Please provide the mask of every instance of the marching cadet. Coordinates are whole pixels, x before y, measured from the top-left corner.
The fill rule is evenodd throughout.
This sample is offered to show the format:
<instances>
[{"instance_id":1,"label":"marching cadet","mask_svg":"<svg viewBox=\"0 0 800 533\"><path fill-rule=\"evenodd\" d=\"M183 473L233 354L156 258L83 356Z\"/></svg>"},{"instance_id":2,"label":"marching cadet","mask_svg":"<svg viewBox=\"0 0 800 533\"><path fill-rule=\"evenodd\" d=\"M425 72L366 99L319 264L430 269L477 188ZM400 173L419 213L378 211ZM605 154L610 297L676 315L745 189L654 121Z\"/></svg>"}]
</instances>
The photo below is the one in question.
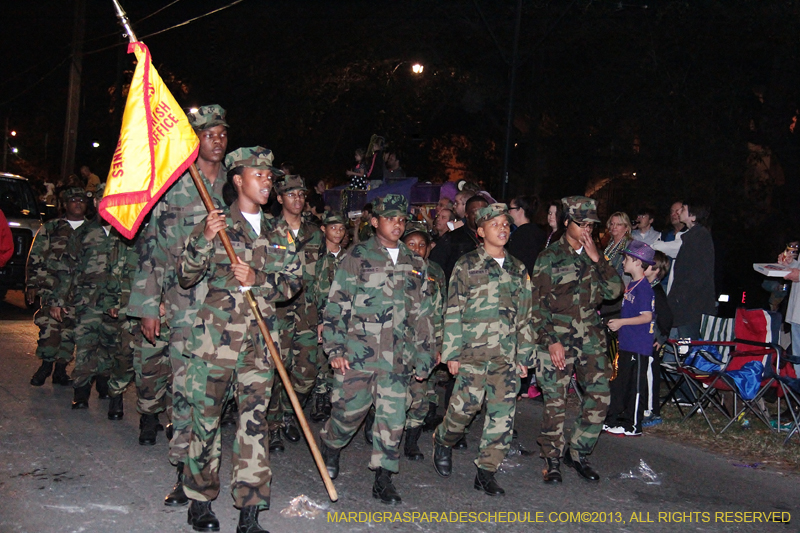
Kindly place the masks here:
<instances>
[{"instance_id":1,"label":"marching cadet","mask_svg":"<svg viewBox=\"0 0 800 533\"><path fill-rule=\"evenodd\" d=\"M597 310L602 301L618 298L624 286L616 271L597 249L592 237L593 225L599 222L594 199L582 196L571 196L562 199L565 215L565 232L559 241L552 244L537 257L532 278L533 294L532 324L537 336L536 379L543 392L545 407L540 435L538 440L545 463L544 483L562 483L560 464L563 456L564 464L574 468L585 480L598 481L600 476L587 461L587 456L592 452L602 427L610 402L609 381L611 370L606 351L606 338ZM569 446L565 445L564 429L567 387L573 372L584 393L579 416L575 422Z\"/></svg>"},{"instance_id":2,"label":"marching cadet","mask_svg":"<svg viewBox=\"0 0 800 533\"><path fill-rule=\"evenodd\" d=\"M315 267L314 279L310 287L311 295L317 310L318 324L317 329L318 343L322 342L322 316L337 267L346 253L341 245L346 233L346 222L343 216L329 212L323 218L321 229L325 237L324 248L320 250L320 255ZM315 382L312 411L310 417L312 421L323 422L329 418L331 410L331 395L333 383L333 372L320 345L318 352L319 368Z\"/></svg>"},{"instance_id":3,"label":"marching cadet","mask_svg":"<svg viewBox=\"0 0 800 533\"><path fill-rule=\"evenodd\" d=\"M452 474L452 446L462 437L467 426L486 400L486 413L478 458L474 461L477 469L473 487L491 496L506 494L493 477L510 447L520 377L524 377L532 364L533 346L530 326L531 284L524 264L505 250L512 222L506 204L496 203L477 210L475 217L477 233L483 240L483 245L459 258L454 267L450 279L445 317L442 359L456 378L456 384L443 421L434 432L434 468L444 478Z\"/></svg>"},{"instance_id":4,"label":"marching cadet","mask_svg":"<svg viewBox=\"0 0 800 533\"><path fill-rule=\"evenodd\" d=\"M375 427L370 467L375 473L372 495L387 504L400 504L401 499L392 482L391 476L399 471L400 443L405 423L406 399L409 379L426 379L434 363L435 347L431 322L432 308L425 261L411 252L400 240L404 232L408 208L406 198L397 194L389 194L375 201L371 221L375 234L365 242L357 245L343 259L335 275L323 316L323 345L335 374L331 415L320 434L322 454L332 480L338 476L340 452L350 441L372 405L376 406ZM417 348L411 358L406 347L412 341Z\"/></svg>"},{"instance_id":5,"label":"marching cadet","mask_svg":"<svg viewBox=\"0 0 800 533\"><path fill-rule=\"evenodd\" d=\"M121 420L124 416L123 393L135 379L133 362L137 341L136 334L140 332L137 321L130 319L127 315L127 308L130 297L132 275L138 263L138 257L135 253L135 240L141 232L131 241L120 238L112 253L109 265L109 280L105 287L105 292L101 297L104 308L109 309L109 315L117 319L119 334L116 348L112 352L112 364L108 386L110 401L107 415L109 420Z\"/></svg>"},{"instance_id":6,"label":"marching cadet","mask_svg":"<svg viewBox=\"0 0 800 533\"><path fill-rule=\"evenodd\" d=\"M74 396L71 409L87 409L93 380L100 399L109 398L108 384L113 353L116 349L119 335L117 309L108 307L109 301L104 297L111 278L111 260L119 241L119 234L104 220L97 215L94 219L80 226L71 236L65 252L56 266L58 282L53 292L50 310L50 315L57 320L61 320L64 307L73 307L75 315L74 333L76 350L76 362L73 371ZM102 194L102 183L94 195L95 210Z\"/></svg>"},{"instance_id":7,"label":"marching cadet","mask_svg":"<svg viewBox=\"0 0 800 533\"><path fill-rule=\"evenodd\" d=\"M291 234L272 233L261 208L268 201L274 175L281 173L271 165L272 154L262 147L239 148L226 156L227 182L239 195L230 208L214 210L191 234L178 265L180 284L187 288L205 278L208 289L186 342L188 399L192 415L191 443L184 469L184 491L191 501L187 519L196 531L219 531L219 522L211 508L211 501L217 498L220 490L219 472L221 444L220 422L224 405L232 394L238 399L238 426L233 451L233 477L231 487L234 504L240 511L237 533L265 533L258 523L258 511L269 508L271 472L269 462L266 413L275 374L274 363L267 353L265 343L241 287L250 289L265 317L275 315L275 301L288 299L302 288L302 265L295 251ZM239 262L233 265L217 235L218 231L227 231ZM278 343L277 331L271 329L273 340Z\"/></svg>"},{"instance_id":8,"label":"marching cadet","mask_svg":"<svg viewBox=\"0 0 800 533\"><path fill-rule=\"evenodd\" d=\"M434 333L436 356L436 363L438 366L441 356L443 335L444 303L446 295L446 282L444 272L439 265L427 260L430 249L431 238L424 224L420 222L409 222L403 239L404 244L414 253L426 260L428 272L428 287L432 300L432 322ZM409 386L407 415L405 427L404 454L408 459L413 461L424 460L424 455L417 444L431 405L436 397L435 388L435 378L432 373L425 381L412 380ZM412 342L406 347L413 352L416 348Z\"/></svg>"},{"instance_id":9,"label":"marching cadet","mask_svg":"<svg viewBox=\"0 0 800 533\"><path fill-rule=\"evenodd\" d=\"M52 294L57 278L54 270L66 248L70 237L76 229L86 222L85 216L90 199L82 187L72 187L65 190L60 197L65 204L65 217L46 221L36 235L27 260L26 300L29 305L33 305L37 296L40 298L40 308L35 315L34 322L39 328L39 336L36 356L43 361L29 382L34 386L42 386L47 378L53 373L52 383L66 386L73 383L65 371L72 357L74 349L74 309L70 307L62 308L61 319L57 320L50 315L50 306L53 302ZM66 296L71 301L71 295Z\"/></svg>"},{"instance_id":10,"label":"marching cadet","mask_svg":"<svg viewBox=\"0 0 800 533\"><path fill-rule=\"evenodd\" d=\"M171 434L168 459L177 468L178 480L163 502L168 506L180 506L188 503L182 487L183 466L191 437L191 415L186 398L186 359L183 355L185 341L191 331L199 304L203 301L207 288L204 281L187 289L180 286L177 277L177 264L189 236L195 227L203 221L207 212L190 175L187 171L169 189L152 210L150 221L137 243L138 264L135 276L127 316L138 317L142 335L136 355L135 366L139 392L149 392L147 400L137 405L141 413L139 442L142 446L155 444L159 413L164 409L163 392L169 383L163 379L165 358L164 350L168 350L168 364L171 368ZM208 105L186 115L200 141L196 165L215 206L224 206L222 190L226 180L226 172L222 164L228 143L226 113L220 105ZM162 323L167 325L169 331L162 331Z\"/></svg>"},{"instance_id":11,"label":"marching cadet","mask_svg":"<svg viewBox=\"0 0 800 533\"><path fill-rule=\"evenodd\" d=\"M275 183L277 199L282 208L281 215L270 223L272 230L285 236L289 231L293 236L298 254L303 265L303 289L290 300L277 306L278 328L281 332L281 353L301 407L312 391L318 370L317 353L317 310L309 288L314 279L315 267L325 237L318 226L302 218L307 191L303 179L298 175L286 175ZM299 442L301 435L293 408L280 380L276 380L267 415L270 427L270 441L269 446L271 451L283 451L281 430L289 442Z\"/></svg>"}]
</instances>

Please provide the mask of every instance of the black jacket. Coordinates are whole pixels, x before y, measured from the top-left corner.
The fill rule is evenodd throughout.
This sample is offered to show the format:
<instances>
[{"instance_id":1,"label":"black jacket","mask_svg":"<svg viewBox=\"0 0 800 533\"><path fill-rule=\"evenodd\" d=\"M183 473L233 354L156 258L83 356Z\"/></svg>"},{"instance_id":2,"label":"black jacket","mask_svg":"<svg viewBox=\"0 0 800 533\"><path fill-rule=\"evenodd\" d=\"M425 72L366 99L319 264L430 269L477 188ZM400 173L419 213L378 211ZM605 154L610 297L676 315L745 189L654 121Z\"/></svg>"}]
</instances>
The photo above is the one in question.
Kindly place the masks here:
<instances>
[{"instance_id":1,"label":"black jacket","mask_svg":"<svg viewBox=\"0 0 800 533\"><path fill-rule=\"evenodd\" d=\"M700 324L702 314L716 315L716 302L714 278L714 268L715 256L713 240L709 231L704 226L696 225L683 234L681 247L673 265L674 273L674 280L668 296L668 301L673 317L673 327Z\"/></svg>"},{"instance_id":2,"label":"black jacket","mask_svg":"<svg viewBox=\"0 0 800 533\"><path fill-rule=\"evenodd\" d=\"M456 262L461 256L477 248L479 244L478 236L465 225L443 235L439 240L438 240L429 257L430 260L436 262L444 271L448 284L453 269Z\"/></svg>"},{"instance_id":3,"label":"black jacket","mask_svg":"<svg viewBox=\"0 0 800 533\"><path fill-rule=\"evenodd\" d=\"M537 257L544 247L547 237L544 231L537 225L533 223L528 223L518 227L512 234L505 248L510 254L523 262L529 275L531 274Z\"/></svg>"}]
</instances>

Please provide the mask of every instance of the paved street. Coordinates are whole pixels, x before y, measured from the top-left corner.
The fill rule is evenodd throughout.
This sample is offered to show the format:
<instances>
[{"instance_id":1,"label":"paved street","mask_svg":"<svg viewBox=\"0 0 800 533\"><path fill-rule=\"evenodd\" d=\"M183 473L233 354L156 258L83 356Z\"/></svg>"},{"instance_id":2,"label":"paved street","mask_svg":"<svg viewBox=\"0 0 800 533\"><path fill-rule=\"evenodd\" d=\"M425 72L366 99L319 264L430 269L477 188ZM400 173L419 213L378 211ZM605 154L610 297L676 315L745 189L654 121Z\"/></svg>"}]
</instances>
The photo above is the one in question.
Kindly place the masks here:
<instances>
[{"instance_id":1,"label":"paved street","mask_svg":"<svg viewBox=\"0 0 800 533\"><path fill-rule=\"evenodd\" d=\"M391 509L371 497L372 474L367 469L369 451L360 433L342 454L342 473L335 482L340 501L330 503L306 446L287 444L287 451L273 458L272 510L261 514L261 524L273 533L389 531L479 532L506 531L799 531L798 477L740 467L699 450L647 436L633 439L602 437L591 461L604 476L595 486L579 480L575 471L564 469L564 485L551 487L541 483L541 462L536 455L520 454L520 446L533 451L541 417L541 403L525 399L519 404L517 423L520 436L497 478L508 494L493 500L472 488L475 469L471 462L478 446L478 424L472 431L467 452L454 452L454 475L447 480L436 476L430 461L430 433L423 434L425 462L402 462L402 473L394 478L404 503ZM160 502L174 481L174 471L167 461L167 446L163 433L154 447L139 446L134 390L125 395L126 418L116 423L106 419L107 402L92 396L88 412L70 410L71 388L53 386L49 381L39 389L28 384L39 362L34 357L36 334L29 311L23 309L20 292L10 292L0 307L0 497L0 532L143 532L192 531L186 523L186 508L167 508ZM237 515L225 486L230 477L230 449L233 433L226 429L223 441L223 492L214 506L225 533L235 531ZM326 512L314 519L280 516L292 498L303 494L338 514L355 512L350 522L332 522ZM641 458L663 479L661 485L649 485L638 479L620 479L618 474L635 469ZM762 516L735 512L792 513L792 524L751 523ZM392 524L380 523L388 511L401 513ZM507 523L518 518L540 523ZM727 520L748 519L750 523L722 522ZM584 523L593 518L607 523ZM631 522L633 517L651 522Z\"/></svg>"}]
</instances>

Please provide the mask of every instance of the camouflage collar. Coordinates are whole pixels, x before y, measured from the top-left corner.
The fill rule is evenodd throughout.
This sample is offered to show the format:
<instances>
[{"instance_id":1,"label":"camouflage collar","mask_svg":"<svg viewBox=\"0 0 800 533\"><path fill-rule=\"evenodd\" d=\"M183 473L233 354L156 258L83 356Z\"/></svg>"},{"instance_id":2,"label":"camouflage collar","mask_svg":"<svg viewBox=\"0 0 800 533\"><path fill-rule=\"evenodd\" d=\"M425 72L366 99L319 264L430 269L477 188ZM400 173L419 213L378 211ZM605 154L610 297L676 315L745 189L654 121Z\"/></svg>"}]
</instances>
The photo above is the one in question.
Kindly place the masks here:
<instances>
[{"instance_id":1,"label":"camouflage collar","mask_svg":"<svg viewBox=\"0 0 800 533\"><path fill-rule=\"evenodd\" d=\"M227 214L230 218L230 223L232 227L243 232L250 240L250 232L246 230L253 229L249 222L244 216L241 211L238 200L235 200L231 205ZM261 217L261 230L257 237L264 234L265 216L262 210Z\"/></svg>"},{"instance_id":2,"label":"camouflage collar","mask_svg":"<svg viewBox=\"0 0 800 533\"><path fill-rule=\"evenodd\" d=\"M504 263L502 267L499 264L496 259L488 254L482 245L477 248L479 255L483 261L489 264L493 264L499 267L504 270L508 270L509 258L510 257L507 251L504 248Z\"/></svg>"}]
</instances>

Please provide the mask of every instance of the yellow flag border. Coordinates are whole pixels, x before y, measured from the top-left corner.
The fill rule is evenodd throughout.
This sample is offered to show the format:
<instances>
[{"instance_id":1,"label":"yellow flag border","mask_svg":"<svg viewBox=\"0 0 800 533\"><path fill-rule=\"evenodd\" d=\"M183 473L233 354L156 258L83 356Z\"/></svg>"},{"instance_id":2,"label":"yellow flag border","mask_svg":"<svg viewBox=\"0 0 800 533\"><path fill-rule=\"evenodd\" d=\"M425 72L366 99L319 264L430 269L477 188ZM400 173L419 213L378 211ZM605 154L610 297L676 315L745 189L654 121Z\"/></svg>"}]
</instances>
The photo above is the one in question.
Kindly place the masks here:
<instances>
[{"instance_id":1,"label":"yellow flag border","mask_svg":"<svg viewBox=\"0 0 800 533\"><path fill-rule=\"evenodd\" d=\"M197 158L199 151L199 143L188 157L171 175L154 194L150 192L156 179L155 146L153 140L153 120L150 103L150 96L152 85L149 74L152 67L151 56L148 48L144 43L137 41L129 44L127 53L144 52L144 62L136 53L138 62L136 70L144 69L143 76L143 88L141 97L144 101L145 115L148 130L147 134L149 150L150 168L150 176L147 188L141 191L121 193L103 197L97 211L126 239L134 239L143 220L165 192L180 176L184 174ZM107 208L133 204L139 204L147 202L145 206L137 216L130 229L126 228L114 215L109 212ZM128 99L138 97L130 93ZM133 78L137 77L135 70Z\"/></svg>"}]
</instances>

